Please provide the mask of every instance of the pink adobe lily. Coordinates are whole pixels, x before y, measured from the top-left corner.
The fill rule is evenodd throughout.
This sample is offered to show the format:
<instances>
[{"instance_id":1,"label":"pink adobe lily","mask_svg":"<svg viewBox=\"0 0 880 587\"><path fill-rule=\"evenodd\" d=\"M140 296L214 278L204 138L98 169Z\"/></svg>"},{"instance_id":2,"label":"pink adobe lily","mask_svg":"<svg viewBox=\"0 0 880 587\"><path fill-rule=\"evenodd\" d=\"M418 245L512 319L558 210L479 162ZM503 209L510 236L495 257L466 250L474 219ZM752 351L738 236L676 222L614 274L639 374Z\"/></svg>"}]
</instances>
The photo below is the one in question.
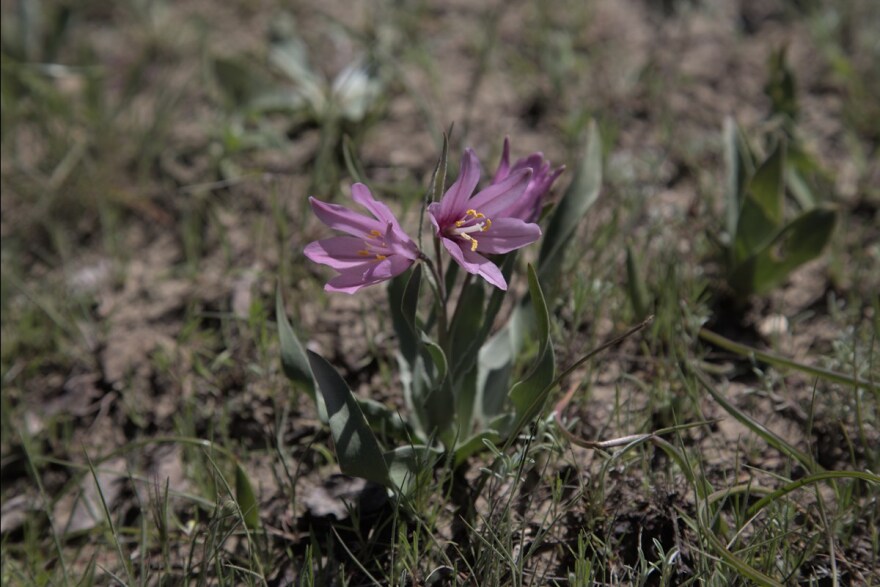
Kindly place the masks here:
<instances>
[{"instance_id":1,"label":"pink adobe lily","mask_svg":"<svg viewBox=\"0 0 880 587\"><path fill-rule=\"evenodd\" d=\"M537 152L516 161L511 168L509 161L509 139L505 137L502 156L492 181L493 185L499 183L511 175L523 169L532 169L532 175L528 185L522 196L503 212L508 217L519 218L527 222L535 222L540 216L543 199L558 176L564 171L565 167L561 166L552 170L549 162L545 161L542 152Z\"/></svg>"},{"instance_id":2,"label":"pink adobe lily","mask_svg":"<svg viewBox=\"0 0 880 587\"><path fill-rule=\"evenodd\" d=\"M542 235L538 225L510 215L506 212L524 193L529 185L533 173L531 168L524 168L512 171L504 178L473 195L481 174L479 161L471 149L467 149L462 160L459 176L440 201L431 204L428 209L437 236L454 260L469 273L481 276L490 283L503 290L507 290L507 284L499 268L482 254L503 254L535 242Z\"/></svg>"},{"instance_id":3,"label":"pink adobe lily","mask_svg":"<svg viewBox=\"0 0 880 587\"><path fill-rule=\"evenodd\" d=\"M324 202L312 197L309 198L312 208L319 219L331 228L346 233L351 236L337 236L309 243L303 253L312 261L326 265L338 271L339 275L330 280L325 286L325 290L352 294L364 287L376 284L399 275L412 265L419 256L419 250L415 243L401 228L399 223L387 205L376 200L366 185L357 183L352 186L352 198L371 213L374 218L355 212L343 206Z\"/></svg>"}]
</instances>

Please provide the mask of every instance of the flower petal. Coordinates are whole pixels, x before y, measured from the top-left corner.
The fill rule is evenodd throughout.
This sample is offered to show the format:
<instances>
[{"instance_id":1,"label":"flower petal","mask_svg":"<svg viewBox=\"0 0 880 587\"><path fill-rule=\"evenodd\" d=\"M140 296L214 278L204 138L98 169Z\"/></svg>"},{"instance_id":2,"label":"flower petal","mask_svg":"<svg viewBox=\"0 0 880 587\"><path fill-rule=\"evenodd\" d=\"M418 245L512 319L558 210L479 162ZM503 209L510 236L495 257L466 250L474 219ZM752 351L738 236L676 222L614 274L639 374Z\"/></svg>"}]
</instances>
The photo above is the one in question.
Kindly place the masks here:
<instances>
[{"instance_id":1,"label":"flower petal","mask_svg":"<svg viewBox=\"0 0 880 587\"><path fill-rule=\"evenodd\" d=\"M382 202L376 200L367 186L361 183L354 183L351 188L354 201L363 206L384 224L390 223L399 228L399 223L387 205Z\"/></svg>"},{"instance_id":2,"label":"flower petal","mask_svg":"<svg viewBox=\"0 0 880 587\"><path fill-rule=\"evenodd\" d=\"M494 176L493 175L492 184L498 183L507 177L510 173L509 158L509 137L505 137L504 142L501 160Z\"/></svg>"},{"instance_id":3,"label":"flower petal","mask_svg":"<svg viewBox=\"0 0 880 587\"><path fill-rule=\"evenodd\" d=\"M481 173L479 161L472 149L467 148L462 159L459 175L457 179L444 195L440 202L439 213L436 218L441 225L456 220L463 215L468 207L467 202L479 182Z\"/></svg>"},{"instance_id":4,"label":"flower petal","mask_svg":"<svg viewBox=\"0 0 880 587\"><path fill-rule=\"evenodd\" d=\"M458 242L447 238L441 238L442 242L444 246L456 262L469 273L481 276L493 285L503 290L507 290L507 284L501 271L496 265L478 253L472 251L465 245L460 246Z\"/></svg>"},{"instance_id":5,"label":"flower petal","mask_svg":"<svg viewBox=\"0 0 880 587\"><path fill-rule=\"evenodd\" d=\"M418 258L419 252L417 245L404 233L396 223L387 223L385 234L385 248L390 254L402 256L413 261Z\"/></svg>"},{"instance_id":6,"label":"flower petal","mask_svg":"<svg viewBox=\"0 0 880 587\"><path fill-rule=\"evenodd\" d=\"M327 203L310 196L309 200L314 212L319 219L332 229L338 230L356 236L368 236L372 230L377 230L384 232L387 223L372 219L337 204Z\"/></svg>"},{"instance_id":7,"label":"flower petal","mask_svg":"<svg viewBox=\"0 0 880 587\"><path fill-rule=\"evenodd\" d=\"M467 206L480 212L491 218L517 201L522 195L528 186L532 173L531 169L524 169L506 178L497 184L493 184L481 191L468 201Z\"/></svg>"},{"instance_id":8,"label":"flower petal","mask_svg":"<svg viewBox=\"0 0 880 587\"><path fill-rule=\"evenodd\" d=\"M326 265L340 271L369 262L376 258L358 253L367 249L365 243L361 238L341 236L319 240L309 243L304 250L305 256L314 262Z\"/></svg>"},{"instance_id":9,"label":"flower petal","mask_svg":"<svg viewBox=\"0 0 880 587\"><path fill-rule=\"evenodd\" d=\"M539 239L542 233L540 228L537 224L529 223L517 218L500 218L492 222L491 227L486 232L475 235L479 242L478 249L481 253L498 254L503 254L530 244Z\"/></svg>"},{"instance_id":10,"label":"flower petal","mask_svg":"<svg viewBox=\"0 0 880 587\"><path fill-rule=\"evenodd\" d=\"M429 214L430 221L431 221L435 229L435 233L439 236L441 231L441 228L439 218L442 212L440 202L435 202L428 205L427 210Z\"/></svg>"},{"instance_id":11,"label":"flower petal","mask_svg":"<svg viewBox=\"0 0 880 587\"><path fill-rule=\"evenodd\" d=\"M414 261L398 256L393 256L376 263L370 262L358 267L354 267L341 271L339 275L330 280L325 286L325 291L353 294L362 288L390 279L402 273L411 265Z\"/></svg>"}]
</instances>

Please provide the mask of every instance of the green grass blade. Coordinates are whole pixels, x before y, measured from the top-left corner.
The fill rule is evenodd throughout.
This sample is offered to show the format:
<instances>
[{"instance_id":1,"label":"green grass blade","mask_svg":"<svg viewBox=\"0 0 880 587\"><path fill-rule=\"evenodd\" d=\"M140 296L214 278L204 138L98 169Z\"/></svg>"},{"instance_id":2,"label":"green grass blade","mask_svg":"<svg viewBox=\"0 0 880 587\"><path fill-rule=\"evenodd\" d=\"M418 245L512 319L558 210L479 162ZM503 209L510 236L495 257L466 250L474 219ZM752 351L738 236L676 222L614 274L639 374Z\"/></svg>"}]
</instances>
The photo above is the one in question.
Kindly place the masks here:
<instances>
[{"instance_id":1,"label":"green grass blade","mask_svg":"<svg viewBox=\"0 0 880 587\"><path fill-rule=\"evenodd\" d=\"M864 481L871 484L880 486L880 476L868 472L856 471L823 471L821 472L809 475L785 485L763 497L751 506L746 513L746 517L751 518L772 502L800 488L825 481L837 479L856 479Z\"/></svg>"},{"instance_id":2,"label":"green grass blade","mask_svg":"<svg viewBox=\"0 0 880 587\"><path fill-rule=\"evenodd\" d=\"M804 468L811 472L824 470L811 456L799 450L738 408L728 401L701 372L692 369L692 372L697 379L719 405L737 420L766 441L769 445L799 462Z\"/></svg>"},{"instance_id":3,"label":"green grass blade","mask_svg":"<svg viewBox=\"0 0 880 587\"><path fill-rule=\"evenodd\" d=\"M880 388L876 383L823 368L806 365L778 355L762 351L740 343L735 342L709 330L702 328L699 332L699 337L711 343L724 349L776 367L788 368L832 382L857 388L861 387L877 393Z\"/></svg>"}]
</instances>

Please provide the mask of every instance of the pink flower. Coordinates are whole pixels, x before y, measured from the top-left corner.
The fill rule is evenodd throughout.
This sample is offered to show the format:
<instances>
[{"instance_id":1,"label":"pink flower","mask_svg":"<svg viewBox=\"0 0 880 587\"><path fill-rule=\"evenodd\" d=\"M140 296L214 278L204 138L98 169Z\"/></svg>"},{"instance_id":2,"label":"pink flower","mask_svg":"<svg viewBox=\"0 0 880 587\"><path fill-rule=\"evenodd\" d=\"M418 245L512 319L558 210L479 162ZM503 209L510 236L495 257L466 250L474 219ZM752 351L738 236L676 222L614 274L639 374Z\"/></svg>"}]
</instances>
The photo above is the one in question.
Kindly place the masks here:
<instances>
[{"instance_id":1,"label":"pink flower","mask_svg":"<svg viewBox=\"0 0 880 587\"><path fill-rule=\"evenodd\" d=\"M499 268L483 255L506 253L532 243L542 235L538 225L510 215L507 211L521 198L531 182L532 168L523 168L507 173L505 177L472 196L481 176L479 160L471 149L467 149L462 160L459 177L439 202L432 203L428 208L431 220L443 245L457 263L468 272L482 277L490 283L503 290L507 290L507 284Z\"/></svg>"},{"instance_id":2,"label":"pink flower","mask_svg":"<svg viewBox=\"0 0 880 587\"><path fill-rule=\"evenodd\" d=\"M419 255L418 248L411 238L405 233L387 205L374 199L367 186L357 183L352 186L353 199L369 211L375 219L348 209L340 205L323 202L312 197L309 202L319 219L331 228L352 235L332 237L309 243L303 253L312 261L329 266L340 273L325 285L325 290L352 294L363 288L395 277L410 267Z\"/></svg>"},{"instance_id":3,"label":"pink flower","mask_svg":"<svg viewBox=\"0 0 880 587\"><path fill-rule=\"evenodd\" d=\"M503 212L507 217L519 218L527 222L535 222L540 216L543 198L547 193L555 180L564 171L564 165L551 171L549 162L544 160L543 154L539 151L525 158L519 159L511 168L509 164L509 139L505 138L502 157L492 181L493 185L502 181L512 174L524 169L531 169L532 173L530 181L523 195L519 198L507 209Z\"/></svg>"}]
</instances>

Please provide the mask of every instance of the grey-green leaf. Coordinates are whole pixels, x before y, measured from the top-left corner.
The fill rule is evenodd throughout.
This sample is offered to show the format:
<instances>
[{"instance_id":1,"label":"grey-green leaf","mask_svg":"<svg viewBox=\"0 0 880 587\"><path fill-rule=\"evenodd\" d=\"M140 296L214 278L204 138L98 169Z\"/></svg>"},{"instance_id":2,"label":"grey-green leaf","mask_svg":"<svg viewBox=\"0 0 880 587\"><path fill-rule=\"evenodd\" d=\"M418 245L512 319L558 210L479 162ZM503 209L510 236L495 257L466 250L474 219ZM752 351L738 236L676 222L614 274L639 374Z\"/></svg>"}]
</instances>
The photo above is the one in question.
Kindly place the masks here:
<instances>
[{"instance_id":1,"label":"grey-green leaf","mask_svg":"<svg viewBox=\"0 0 880 587\"><path fill-rule=\"evenodd\" d=\"M307 351L310 365L319 389L326 403L329 424L341 470L345 474L363 478L390 487L388 468L377 440L367 423L366 419L356 399L339 373L321 356L311 351Z\"/></svg>"},{"instance_id":2,"label":"grey-green leaf","mask_svg":"<svg viewBox=\"0 0 880 587\"><path fill-rule=\"evenodd\" d=\"M727 175L726 197L726 227L730 240L736 234L737 222L746 190L748 179L754 174L754 165L751 151L740 128L731 117L726 117L724 124L724 149L725 163Z\"/></svg>"},{"instance_id":3,"label":"grey-green leaf","mask_svg":"<svg viewBox=\"0 0 880 587\"><path fill-rule=\"evenodd\" d=\"M819 256L831 237L836 223L837 212L824 208L816 208L801 215L784 228L777 238L763 249L748 259L734 270L730 278L731 284L740 294L765 293L780 283L797 267Z\"/></svg>"},{"instance_id":4,"label":"grey-green leaf","mask_svg":"<svg viewBox=\"0 0 880 587\"><path fill-rule=\"evenodd\" d=\"M739 265L765 247L777 237L784 221L784 205L785 144L781 142L767 159L763 162L749 182L746 195L739 213L734 244L733 265Z\"/></svg>"},{"instance_id":5,"label":"grey-green leaf","mask_svg":"<svg viewBox=\"0 0 880 587\"><path fill-rule=\"evenodd\" d=\"M539 346L539 353L531 372L511 389L510 398L516 410L517 416L513 432L514 434L541 410L551 387L555 374L555 357L552 342L549 336L549 314L539 280L534 268L530 265L528 270L529 290L536 322Z\"/></svg>"},{"instance_id":6,"label":"grey-green leaf","mask_svg":"<svg viewBox=\"0 0 880 587\"><path fill-rule=\"evenodd\" d=\"M452 366L452 378L457 378L462 375L461 366L468 363L472 357L468 354L471 343L478 334L483 323L484 316L485 288L482 280L475 280L470 282L468 287L462 291L458 301L453 322L450 324L451 352L450 362Z\"/></svg>"},{"instance_id":7,"label":"grey-green leaf","mask_svg":"<svg viewBox=\"0 0 880 587\"><path fill-rule=\"evenodd\" d=\"M627 291L634 314L640 320L646 317L648 313L648 294L644 280L631 246L627 245L626 250Z\"/></svg>"},{"instance_id":8,"label":"grey-green leaf","mask_svg":"<svg viewBox=\"0 0 880 587\"><path fill-rule=\"evenodd\" d=\"M272 84L267 75L260 70L253 64L238 58L215 58L212 64L213 74L220 89L225 94L230 106L237 108L247 108L259 96L271 91Z\"/></svg>"},{"instance_id":9,"label":"grey-green leaf","mask_svg":"<svg viewBox=\"0 0 880 587\"><path fill-rule=\"evenodd\" d=\"M430 358L434 366L434 381L441 382L446 378L448 371L448 364L445 354L442 349L438 344L431 340L422 332L422 343L427 354Z\"/></svg>"},{"instance_id":10,"label":"grey-green leaf","mask_svg":"<svg viewBox=\"0 0 880 587\"><path fill-rule=\"evenodd\" d=\"M422 247L422 242L423 224L426 210L428 205L432 202L441 198L445 189L448 161L449 134L453 128L450 126L449 133L444 133L441 151L441 155L433 171L429 189L422 203L421 213L419 218L418 243L420 250Z\"/></svg>"},{"instance_id":11,"label":"grey-green leaf","mask_svg":"<svg viewBox=\"0 0 880 587\"><path fill-rule=\"evenodd\" d=\"M575 176L555 210L543 238L538 264L542 280L546 283L554 283L561 267L567 245L582 218L598 197L602 180L602 147L601 138L595 121L590 122L584 156L577 168Z\"/></svg>"},{"instance_id":12,"label":"grey-green leaf","mask_svg":"<svg viewBox=\"0 0 880 587\"><path fill-rule=\"evenodd\" d=\"M362 166L355 153L355 146L350 136L346 133L343 137L342 148L343 157L347 171L354 181L364 183L366 177Z\"/></svg>"},{"instance_id":13,"label":"grey-green leaf","mask_svg":"<svg viewBox=\"0 0 880 587\"><path fill-rule=\"evenodd\" d=\"M428 475L442 454L440 450L421 445L416 446L405 446L386 452L384 456L389 472L389 476L394 488L404 494L408 493L416 486L419 476Z\"/></svg>"},{"instance_id":14,"label":"grey-green leaf","mask_svg":"<svg viewBox=\"0 0 880 587\"><path fill-rule=\"evenodd\" d=\"M236 501L241 512L245 526L250 530L255 530L260 527L259 506L250 479L240 463L236 462L235 483Z\"/></svg>"},{"instance_id":15,"label":"grey-green leaf","mask_svg":"<svg viewBox=\"0 0 880 587\"><path fill-rule=\"evenodd\" d=\"M302 386L312 399L316 401L315 384L310 366L304 349L289 321L285 310L283 297L279 283L276 292L276 319L281 349L281 356L282 370L291 381Z\"/></svg>"},{"instance_id":16,"label":"grey-green leaf","mask_svg":"<svg viewBox=\"0 0 880 587\"><path fill-rule=\"evenodd\" d=\"M748 196L754 199L755 203L759 205L770 221L774 223L776 227L781 227L783 220L784 187L786 144L781 140L770 155L757 170L748 185Z\"/></svg>"}]
</instances>

